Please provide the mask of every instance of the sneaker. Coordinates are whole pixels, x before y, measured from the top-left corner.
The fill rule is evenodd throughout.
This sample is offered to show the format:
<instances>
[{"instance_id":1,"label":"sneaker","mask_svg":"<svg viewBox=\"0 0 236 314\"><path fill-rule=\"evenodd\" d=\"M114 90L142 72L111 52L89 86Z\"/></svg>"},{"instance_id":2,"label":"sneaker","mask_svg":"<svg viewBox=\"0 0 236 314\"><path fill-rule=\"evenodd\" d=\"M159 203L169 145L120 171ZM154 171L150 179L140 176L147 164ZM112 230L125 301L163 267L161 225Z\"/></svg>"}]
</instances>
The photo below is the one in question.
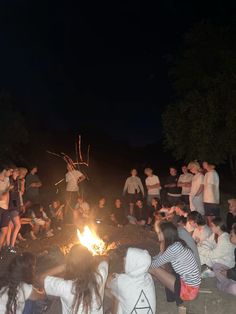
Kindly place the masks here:
<instances>
[{"instance_id":1,"label":"sneaker","mask_svg":"<svg viewBox=\"0 0 236 314\"><path fill-rule=\"evenodd\" d=\"M9 253L16 254L17 252L15 248L13 247L9 247L8 249Z\"/></svg>"},{"instance_id":2,"label":"sneaker","mask_svg":"<svg viewBox=\"0 0 236 314\"><path fill-rule=\"evenodd\" d=\"M215 274L213 270L212 272L212 270L208 268L201 273L201 278L207 278L211 277L211 278L215 277Z\"/></svg>"},{"instance_id":3,"label":"sneaker","mask_svg":"<svg viewBox=\"0 0 236 314\"><path fill-rule=\"evenodd\" d=\"M37 238L33 232L34 231L30 231L30 235L32 240L36 240Z\"/></svg>"}]
</instances>

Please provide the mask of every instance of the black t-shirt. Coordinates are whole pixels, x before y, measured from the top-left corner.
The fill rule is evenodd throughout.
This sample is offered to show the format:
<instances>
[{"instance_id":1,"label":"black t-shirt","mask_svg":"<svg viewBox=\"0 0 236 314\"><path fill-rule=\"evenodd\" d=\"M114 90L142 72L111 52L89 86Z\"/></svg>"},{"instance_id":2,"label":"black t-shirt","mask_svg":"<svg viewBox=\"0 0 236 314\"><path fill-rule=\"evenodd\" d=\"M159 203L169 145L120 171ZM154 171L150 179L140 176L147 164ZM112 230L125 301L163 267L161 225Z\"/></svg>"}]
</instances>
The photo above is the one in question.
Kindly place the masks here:
<instances>
[{"instance_id":1,"label":"black t-shirt","mask_svg":"<svg viewBox=\"0 0 236 314\"><path fill-rule=\"evenodd\" d=\"M167 187L166 190L167 188L167 193L174 194L181 194L182 189L181 187L177 187L178 179L179 179L179 175L174 175L176 176L169 175L166 180L166 184L171 184L175 183L176 185L176 187Z\"/></svg>"},{"instance_id":2,"label":"black t-shirt","mask_svg":"<svg viewBox=\"0 0 236 314\"><path fill-rule=\"evenodd\" d=\"M116 220L117 220L118 224L123 225L128 223L128 220L126 216L125 215L125 209L122 207L119 208L115 207L114 207L112 211L112 212L115 216Z\"/></svg>"},{"instance_id":3,"label":"black t-shirt","mask_svg":"<svg viewBox=\"0 0 236 314\"><path fill-rule=\"evenodd\" d=\"M134 209L134 214L135 218L139 221L141 220L145 220L146 221L148 217L148 211L146 207L144 206L141 208L140 208L137 206L135 206Z\"/></svg>"},{"instance_id":4,"label":"black t-shirt","mask_svg":"<svg viewBox=\"0 0 236 314\"><path fill-rule=\"evenodd\" d=\"M228 232L230 232L232 228L232 226L235 222L236 224L236 216L233 216L233 214L229 212L227 215L226 221L227 227Z\"/></svg>"}]
</instances>

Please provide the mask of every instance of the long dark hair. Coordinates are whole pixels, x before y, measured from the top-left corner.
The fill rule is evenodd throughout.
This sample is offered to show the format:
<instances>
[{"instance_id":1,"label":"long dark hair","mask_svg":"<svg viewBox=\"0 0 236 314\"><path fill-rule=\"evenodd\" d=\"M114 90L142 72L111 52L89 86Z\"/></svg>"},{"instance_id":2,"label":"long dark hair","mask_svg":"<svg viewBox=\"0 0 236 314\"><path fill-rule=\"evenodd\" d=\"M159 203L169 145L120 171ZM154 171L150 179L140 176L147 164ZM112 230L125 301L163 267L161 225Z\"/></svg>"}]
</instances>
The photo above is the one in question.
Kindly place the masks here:
<instances>
[{"instance_id":1,"label":"long dark hair","mask_svg":"<svg viewBox=\"0 0 236 314\"><path fill-rule=\"evenodd\" d=\"M24 254L17 255L13 258L8 266L7 270L3 277L0 278L0 296L7 292L8 296L6 307L6 314L15 314L17 309L17 300L18 288L21 283L33 284L34 278L35 266L36 260L33 254L25 252Z\"/></svg>"},{"instance_id":2,"label":"long dark hair","mask_svg":"<svg viewBox=\"0 0 236 314\"><path fill-rule=\"evenodd\" d=\"M184 247L188 247L187 246L186 242L179 238L178 231L177 227L171 222L169 221L162 221L161 223L160 221L159 227L162 233L163 233L164 241L164 249L165 251L168 247L176 242L180 242Z\"/></svg>"},{"instance_id":3,"label":"long dark hair","mask_svg":"<svg viewBox=\"0 0 236 314\"><path fill-rule=\"evenodd\" d=\"M100 309L102 305L102 299L100 295L99 288L99 284L97 279L99 275L97 271L97 264L94 259L92 255L84 246L77 244L72 247L69 253L66 265L65 280L73 280L74 282L72 292L74 295L73 306L73 313L77 313L77 312L81 303L83 308L83 313L90 313L92 304L93 295L95 294L96 299Z\"/></svg>"}]
</instances>

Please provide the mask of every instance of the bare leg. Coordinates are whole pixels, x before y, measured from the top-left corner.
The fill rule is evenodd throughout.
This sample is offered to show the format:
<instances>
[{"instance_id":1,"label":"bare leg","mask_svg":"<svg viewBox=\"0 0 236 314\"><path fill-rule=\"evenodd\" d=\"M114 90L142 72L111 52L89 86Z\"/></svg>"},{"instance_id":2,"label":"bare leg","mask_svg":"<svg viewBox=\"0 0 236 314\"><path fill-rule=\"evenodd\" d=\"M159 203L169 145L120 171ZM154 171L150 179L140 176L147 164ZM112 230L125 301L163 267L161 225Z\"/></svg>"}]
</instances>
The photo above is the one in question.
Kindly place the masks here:
<instances>
[{"instance_id":1,"label":"bare leg","mask_svg":"<svg viewBox=\"0 0 236 314\"><path fill-rule=\"evenodd\" d=\"M153 268L148 271L158 280L167 288L171 291L174 292L174 287L176 279L176 277L172 274L171 274L163 268L159 267L160 268Z\"/></svg>"},{"instance_id":2,"label":"bare leg","mask_svg":"<svg viewBox=\"0 0 236 314\"><path fill-rule=\"evenodd\" d=\"M3 246L3 244L6 238L8 230L8 227L2 227L0 231L0 252Z\"/></svg>"},{"instance_id":3,"label":"bare leg","mask_svg":"<svg viewBox=\"0 0 236 314\"><path fill-rule=\"evenodd\" d=\"M13 216L13 221L14 227L11 237L11 247L14 247L17 236L18 233L21 227L20 217L19 216L15 216L14 218Z\"/></svg>"},{"instance_id":4,"label":"bare leg","mask_svg":"<svg viewBox=\"0 0 236 314\"><path fill-rule=\"evenodd\" d=\"M132 203L130 203L130 215L133 216L134 204Z\"/></svg>"},{"instance_id":5,"label":"bare leg","mask_svg":"<svg viewBox=\"0 0 236 314\"><path fill-rule=\"evenodd\" d=\"M11 238L12 231L14 226L11 220L8 225L7 237L6 240L7 246L10 246Z\"/></svg>"}]
</instances>

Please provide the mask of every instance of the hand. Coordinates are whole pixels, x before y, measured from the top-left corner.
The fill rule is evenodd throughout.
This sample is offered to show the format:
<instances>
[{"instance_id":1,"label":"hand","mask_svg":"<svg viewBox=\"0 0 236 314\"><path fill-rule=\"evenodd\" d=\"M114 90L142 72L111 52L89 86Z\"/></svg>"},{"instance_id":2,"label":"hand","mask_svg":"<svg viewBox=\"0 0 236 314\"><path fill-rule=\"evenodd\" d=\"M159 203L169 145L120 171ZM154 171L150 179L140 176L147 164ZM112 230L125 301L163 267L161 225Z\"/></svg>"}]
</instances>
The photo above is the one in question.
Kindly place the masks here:
<instances>
[{"instance_id":1,"label":"hand","mask_svg":"<svg viewBox=\"0 0 236 314\"><path fill-rule=\"evenodd\" d=\"M225 277L227 277L227 271L225 270L221 270L220 273Z\"/></svg>"}]
</instances>

